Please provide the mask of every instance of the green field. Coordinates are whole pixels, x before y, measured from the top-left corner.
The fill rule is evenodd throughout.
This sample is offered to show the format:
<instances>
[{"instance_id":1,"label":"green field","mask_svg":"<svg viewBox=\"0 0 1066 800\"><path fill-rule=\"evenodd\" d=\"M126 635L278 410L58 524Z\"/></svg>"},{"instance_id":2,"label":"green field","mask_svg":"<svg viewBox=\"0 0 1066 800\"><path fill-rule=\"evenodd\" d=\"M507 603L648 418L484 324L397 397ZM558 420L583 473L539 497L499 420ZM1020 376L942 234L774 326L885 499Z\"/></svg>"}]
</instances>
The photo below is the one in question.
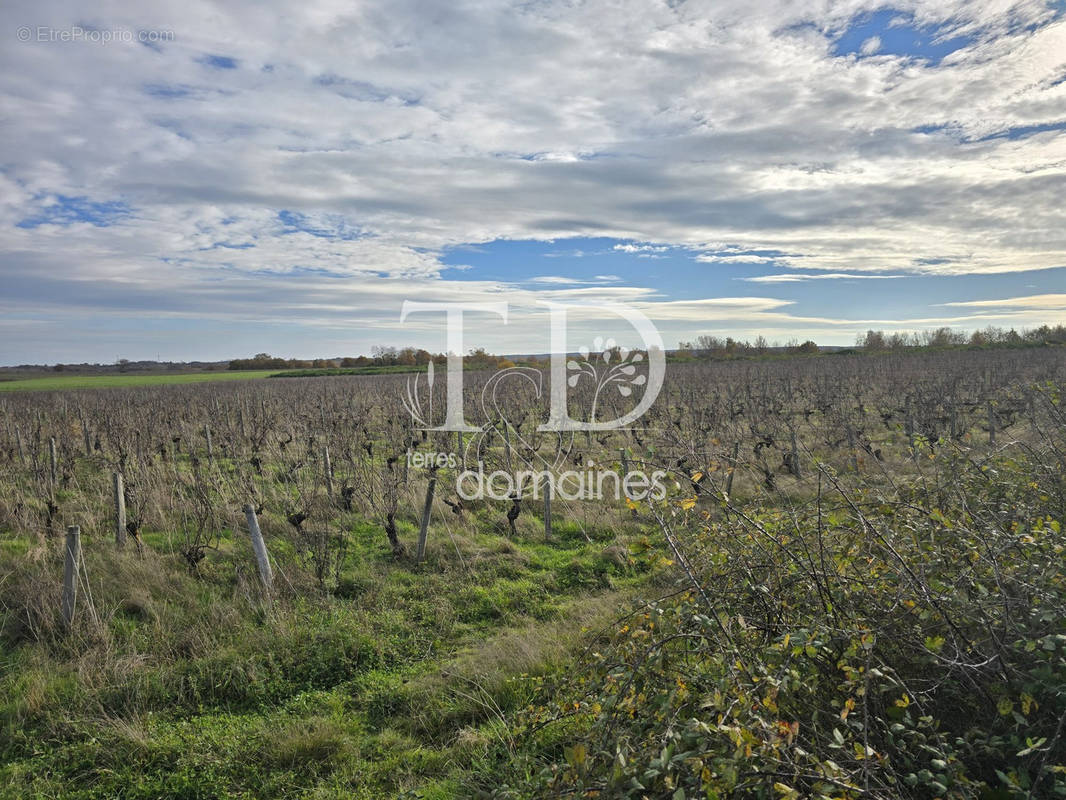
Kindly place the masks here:
<instances>
[{"instance_id":1,"label":"green field","mask_svg":"<svg viewBox=\"0 0 1066 800\"><path fill-rule=\"evenodd\" d=\"M61 375L5 381L0 381L0 392L21 391L48 391L82 389L150 386L264 378L275 374L278 370L252 370L250 371L225 371L194 373L156 374Z\"/></svg>"}]
</instances>

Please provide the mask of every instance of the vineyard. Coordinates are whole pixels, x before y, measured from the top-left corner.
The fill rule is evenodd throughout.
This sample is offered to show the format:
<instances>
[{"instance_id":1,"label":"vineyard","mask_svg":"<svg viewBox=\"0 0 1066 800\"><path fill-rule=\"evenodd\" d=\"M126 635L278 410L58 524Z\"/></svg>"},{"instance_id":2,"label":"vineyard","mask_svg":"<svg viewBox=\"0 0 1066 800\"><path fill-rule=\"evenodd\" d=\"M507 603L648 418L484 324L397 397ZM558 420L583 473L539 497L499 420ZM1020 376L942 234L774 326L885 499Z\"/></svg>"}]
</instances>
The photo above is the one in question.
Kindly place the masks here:
<instances>
[{"instance_id":1,"label":"vineyard","mask_svg":"<svg viewBox=\"0 0 1066 800\"><path fill-rule=\"evenodd\" d=\"M310 377L0 394L0 796L85 798L236 797L1028 798L1066 796L1066 407L1066 360L1060 347L825 356L671 364L656 404L628 429L562 435L537 429L548 417L547 377L530 368L465 374L466 414L477 435L427 431L412 421L411 396L438 425L446 402L443 379L411 394L411 374ZM455 480L479 464L485 473L568 469L624 476L637 469L665 474L665 496L462 498ZM629 407L629 384L601 386L575 375L570 403L611 419Z\"/></svg>"}]
</instances>

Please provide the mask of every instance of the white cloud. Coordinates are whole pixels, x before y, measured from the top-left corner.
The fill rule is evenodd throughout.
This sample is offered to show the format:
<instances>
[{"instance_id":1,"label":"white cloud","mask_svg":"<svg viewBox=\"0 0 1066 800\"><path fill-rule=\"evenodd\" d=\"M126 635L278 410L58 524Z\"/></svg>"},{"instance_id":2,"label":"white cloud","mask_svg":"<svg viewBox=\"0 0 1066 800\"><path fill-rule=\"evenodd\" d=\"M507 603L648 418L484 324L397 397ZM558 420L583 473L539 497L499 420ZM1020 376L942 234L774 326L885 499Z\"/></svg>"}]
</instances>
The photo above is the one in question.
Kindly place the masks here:
<instances>
[{"instance_id":1,"label":"white cloud","mask_svg":"<svg viewBox=\"0 0 1066 800\"><path fill-rule=\"evenodd\" d=\"M752 264L773 263L780 260L775 257L751 254L741 254L739 253L735 255L724 254L701 254L695 257L695 260L704 263L745 263Z\"/></svg>"},{"instance_id":2,"label":"white cloud","mask_svg":"<svg viewBox=\"0 0 1066 800\"><path fill-rule=\"evenodd\" d=\"M815 275L992 273L1066 265L1066 227L1061 200L1066 174L1066 133L1055 129L1010 139L1004 133L1061 123L1066 96L1066 22L1038 1L903 3L921 25L946 26L973 41L937 66L888 58L834 58L828 36L881 5L873 0L797 4L781 0L667 3L547 0L518 7L500 2L438 4L415 0L338 5L160 0L150 4L106 4L89 11L70 0L45 0L5 9L5 25L173 30L175 41L152 48L140 45L9 41L0 51L0 148L0 271L4 308L138 308L178 305L192 318L198 296L218 319L239 319L255 301L299 325L321 325L313 313L324 298L344 299L352 319L376 320L395 280L458 295L475 291L441 264L445 248L500 239L619 238L618 252L657 256L677 247L693 247L707 270L723 263L772 263ZM112 225L16 227L62 196L128 204L131 214ZM291 303L266 303L253 285L266 274ZM207 53L236 58L237 69L214 70L202 62ZM279 221L283 209L307 215L299 231ZM359 291L335 291L336 280L350 281Z\"/></svg>"},{"instance_id":3,"label":"white cloud","mask_svg":"<svg viewBox=\"0 0 1066 800\"><path fill-rule=\"evenodd\" d=\"M860 48L860 52L864 55L872 55L876 53L880 50L882 42L880 36L873 36L863 42Z\"/></svg>"},{"instance_id":4,"label":"white cloud","mask_svg":"<svg viewBox=\"0 0 1066 800\"><path fill-rule=\"evenodd\" d=\"M587 282L578 279L562 276L541 276L527 279L526 283L557 285L579 285Z\"/></svg>"},{"instance_id":5,"label":"white cloud","mask_svg":"<svg viewBox=\"0 0 1066 800\"><path fill-rule=\"evenodd\" d=\"M742 278L737 279L755 283L780 283L803 282L813 280L836 280L859 279L897 279L905 277L904 275L891 275L848 273L784 273L771 275Z\"/></svg>"},{"instance_id":6,"label":"white cloud","mask_svg":"<svg viewBox=\"0 0 1066 800\"><path fill-rule=\"evenodd\" d=\"M626 243L614 244L613 250L629 254L650 253L663 253L669 251L672 247L665 245L639 244Z\"/></svg>"},{"instance_id":7,"label":"white cloud","mask_svg":"<svg viewBox=\"0 0 1066 800\"><path fill-rule=\"evenodd\" d=\"M974 301L961 301L945 303L946 306L988 308L1014 308L1035 309L1066 310L1066 294L1056 294L1051 293L1002 299Z\"/></svg>"}]
</instances>

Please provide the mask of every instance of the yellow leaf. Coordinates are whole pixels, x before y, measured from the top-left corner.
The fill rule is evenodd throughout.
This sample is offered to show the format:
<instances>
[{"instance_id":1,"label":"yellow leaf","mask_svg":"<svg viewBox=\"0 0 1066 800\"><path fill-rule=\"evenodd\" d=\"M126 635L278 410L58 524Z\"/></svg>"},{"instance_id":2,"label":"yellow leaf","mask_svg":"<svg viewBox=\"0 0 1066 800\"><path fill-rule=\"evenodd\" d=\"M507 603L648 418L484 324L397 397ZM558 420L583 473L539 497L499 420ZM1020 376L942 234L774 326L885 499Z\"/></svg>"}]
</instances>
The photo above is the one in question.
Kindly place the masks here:
<instances>
[{"instance_id":1,"label":"yellow leaf","mask_svg":"<svg viewBox=\"0 0 1066 800\"><path fill-rule=\"evenodd\" d=\"M585 762L587 755L587 750L583 744L579 743L570 748L564 748L564 753L569 764L573 767L578 768Z\"/></svg>"},{"instance_id":2,"label":"yellow leaf","mask_svg":"<svg viewBox=\"0 0 1066 800\"><path fill-rule=\"evenodd\" d=\"M1028 715L1033 707L1039 708L1039 705L1032 696L1024 692L1021 696L1022 710L1024 715Z\"/></svg>"},{"instance_id":3,"label":"yellow leaf","mask_svg":"<svg viewBox=\"0 0 1066 800\"><path fill-rule=\"evenodd\" d=\"M846 720L849 714L855 707L855 702L853 698L849 697L846 701L843 709L840 714L840 718L843 720Z\"/></svg>"},{"instance_id":4,"label":"yellow leaf","mask_svg":"<svg viewBox=\"0 0 1066 800\"><path fill-rule=\"evenodd\" d=\"M687 510L693 508L696 504L696 497L688 498L681 501L681 509Z\"/></svg>"}]
</instances>

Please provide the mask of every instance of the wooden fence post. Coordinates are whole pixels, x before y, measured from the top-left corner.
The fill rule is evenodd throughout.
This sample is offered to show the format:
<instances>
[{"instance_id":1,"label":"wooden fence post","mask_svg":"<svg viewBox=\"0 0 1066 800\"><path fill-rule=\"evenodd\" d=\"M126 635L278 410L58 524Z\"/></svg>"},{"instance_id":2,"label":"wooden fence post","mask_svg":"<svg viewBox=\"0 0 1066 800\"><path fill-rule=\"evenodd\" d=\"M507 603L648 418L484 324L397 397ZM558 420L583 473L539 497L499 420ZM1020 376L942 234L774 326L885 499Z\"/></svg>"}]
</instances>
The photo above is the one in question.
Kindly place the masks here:
<instances>
[{"instance_id":1,"label":"wooden fence post","mask_svg":"<svg viewBox=\"0 0 1066 800\"><path fill-rule=\"evenodd\" d=\"M740 445L739 441L736 441L733 446L732 455L730 459L730 469L726 481L725 494L730 497L732 493L733 481L739 457L739 451Z\"/></svg>"},{"instance_id":2,"label":"wooden fence post","mask_svg":"<svg viewBox=\"0 0 1066 800\"><path fill-rule=\"evenodd\" d=\"M322 461L325 481L328 496L332 497L334 493L333 473L328 446L323 446L322 453Z\"/></svg>"},{"instance_id":3,"label":"wooden fence post","mask_svg":"<svg viewBox=\"0 0 1066 800\"><path fill-rule=\"evenodd\" d=\"M798 450L796 433L793 429L791 432L791 447L793 470L794 476L798 479L802 479L802 474L799 451Z\"/></svg>"},{"instance_id":4,"label":"wooden fence post","mask_svg":"<svg viewBox=\"0 0 1066 800\"><path fill-rule=\"evenodd\" d=\"M989 426L989 444L994 447L996 443L996 426L992 400L987 401L988 422Z\"/></svg>"},{"instance_id":5,"label":"wooden fence post","mask_svg":"<svg viewBox=\"0 0 1066 800\"><path fill-rule=\"evenodd\" d=\"M26 459L24 446L22 437L20 427L16 425L15 430L18 453L20 461L24 468L26 464Z\"/></svg>"},{"instance_id":6,"label":"wooden fence post","mask_svg":"<svg viewBox=\"0 0 1066 800\"><path fill-rule=\"evenodd\" d=\"M629 473L629 463L628 459L627 448L620 448L621 474L621 486L623 498L628 502L630 502L629 494L626 482L626 478ZM637 517L637 509L634 504L630 511L632 517Z\"/></svg>"},{"instance_id":7,"label":"wooden fence post","mask_svg":"<svg viewBox=\"0 0 1066 800\"><path fill-rule=\"evenodd\" d=\"M213 444L211 432L209 424L204 424L204 433L206 441L207 453L209 461L213 461Z\"/></svg>"},{"instance_id":8,"label":"wooden fence post","mask_svg":"<svg viewBox=\"0 0 1066 800\"><path fill-rule=\"evenodd\" d=\"M513 472L512 465L510 440L507 420L503 418L503 434L505 450L505 461L507 472L511 473Z\"/></svg>"},{"instance_id":9,"label":"wooden fence post","mask_svg":"<svg viewBox=\"0 0 1066 800\"><path fill-rule=\"evenodd\" d=\"M434 496L437 478L434 473L430 478L426 494L421 523L417 549L416 561L419 563L423 560L424 556L428 532L428 528Z\"/></svg>"},{"instance_id":10,"label":"wooden fence post","mask_svg":"<svg viewBox=\"0 0 1066 800\"><path fill-rule=\"evenodd\" d=\"M262 584L267 591L272 590L273 577L267 550L258 522L254 507L250 504L246 504L243 508L245 514Z\"/></svg>"},{"instance_id":11,"label":"wooden fence post","mask_svg":"<svg viewBox=\"0 0 1066 800\"><path fill-rule=\"evenodd\" d=\"M83 441L86 457L90 457L92 453L91 444L91 438L87 422L83 417L82 422Z\"/></svg>"},{"instance_id":12,"label":"wooden fence post","mask_svg":"<svg viewBox=\"0 0 1066 800\"><path fill-rule=\"evenodd\" d=\"M68 629L72 626L76 606L77 588L81 560L80 527L75 525L67 528L63 592L62 597L62 614L64 623Z\"/></svg>"},{"instance_id":13,"label":"wooden fence post","mask_svg":"<svg viewBox=\"0 0 1066 800\"><path fill-rule=\"evenodd\" d=\"M113 474L113 485L115 520L115 541L118 546L124 546L127 538L126 517L126 511L124 495L124 482L122 473L116 471Z\"/></svg>"},{"instance_id":14,"label":"wooden fence post","mask_svg":"<svg viewBox=\"0 0 1066 800\"><path fill-rule=\"evenodd\" d=\"M56 443L54 437L49 437L50 480L52 488L54 489L57 479L57 464Z\"/></svg>"}]
</instances>

